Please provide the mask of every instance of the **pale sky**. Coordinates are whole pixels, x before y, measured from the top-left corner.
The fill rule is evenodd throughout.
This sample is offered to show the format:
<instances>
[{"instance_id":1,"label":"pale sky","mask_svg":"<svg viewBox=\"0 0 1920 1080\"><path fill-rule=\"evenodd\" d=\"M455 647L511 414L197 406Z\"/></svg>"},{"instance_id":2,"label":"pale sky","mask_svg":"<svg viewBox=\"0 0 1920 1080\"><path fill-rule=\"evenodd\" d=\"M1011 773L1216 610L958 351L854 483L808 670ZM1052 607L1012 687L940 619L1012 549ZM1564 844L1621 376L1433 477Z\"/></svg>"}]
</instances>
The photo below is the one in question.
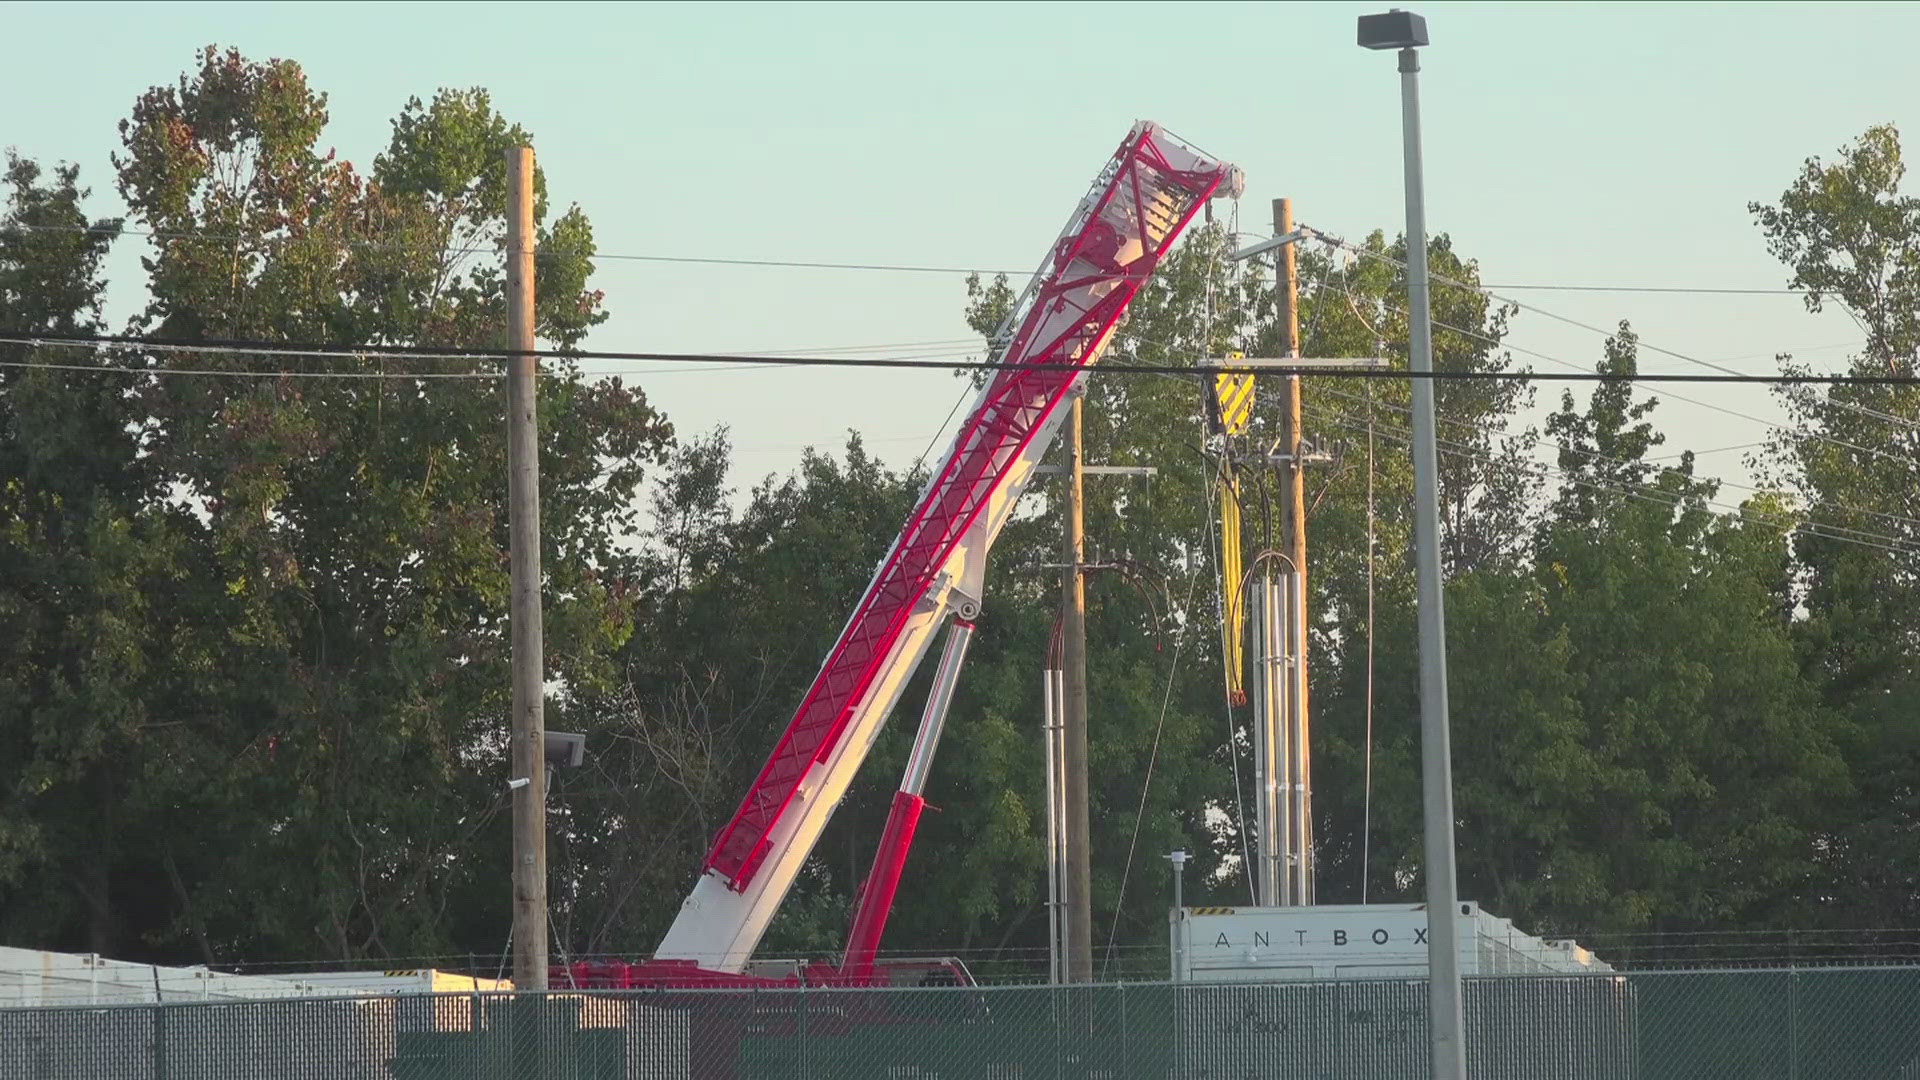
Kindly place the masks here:
<instances>
[{"instance_id":1,"label":"pale sky","mask_svg":"<svg viewBox=\"0 0 1920 1080\"><path fill-rule=\"evenodd\" d=\"M98 216L120 212L109 169L118 123L144 88L177 78L206 43L299 61L331 102L326 144L363 166L385 145L389 121L408 97L444 87L486 86L500 111L530 129L556 203L579 202L594 222L602 253L1026 269L1035 264L1085 186L1135 119L1148 118L1247 171L1242 228L1264 230L1271 197L1293 197L1299 220L1350 238L1402 223L1398 82L1392 56L1356 48L1353 18L1382 4L569 5L565 4L0 4L11 49L0 71L0 143L33 158L79 162ZM1907 121L1917 98L1911 56L1920 6L1839 4L1424 4L1434 43L1422 53L1429 219L1496 284L1779 288L1788 276L1766 253L1745 204L1776 198L1808 155L1828 156L1873 123ZM783 351L964 340L960 275L692 266L605 259L595 279L614 315L588 347L638 351ZM685 433L730 423L746 479L793 465L803 445L837 446L856 427L890 463L910 463L946 416L959 388L946 373L815 370L664 373L636 379ZM1765 372L1777 350L1836 364L1862 335L1843 314L1808 315L1794 296L1526 292L1526 302L1601 327L1631 318L1645 344ZM1672 449L1710 450L1763 438L1763 425L1669 400L1658 414ZM1525 312L1514 323L1510 343L1586 366L1600 357L1600 336ZM1673 391L1770 419L1780 415L1759 388L1677 387ZM136 245L124 242L113 266L115 327L140 304ZM1746 479L1738 451L1705 456L1702 472ZM1697 370L1644 350L1643 370Z\"/></svg>"}]
</instances>

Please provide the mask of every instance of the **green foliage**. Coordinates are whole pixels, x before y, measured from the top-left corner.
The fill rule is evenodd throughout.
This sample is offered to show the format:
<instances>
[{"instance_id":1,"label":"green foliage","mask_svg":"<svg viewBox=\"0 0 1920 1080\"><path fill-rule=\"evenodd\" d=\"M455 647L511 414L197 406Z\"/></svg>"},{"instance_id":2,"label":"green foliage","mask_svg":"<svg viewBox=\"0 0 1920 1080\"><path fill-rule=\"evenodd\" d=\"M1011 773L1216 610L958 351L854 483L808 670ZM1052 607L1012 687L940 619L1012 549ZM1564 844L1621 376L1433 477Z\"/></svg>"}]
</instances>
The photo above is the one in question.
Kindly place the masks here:
<instances>
[{"instance_id":1,"label":"green foliage","mask_svg":"<svg viewBox=\"0 0 1920 1080\"><path fill-rule=\"evenodd\" d=\"M352 957L497 950L506 896L493 885L505 842L499 792L507 686L504 435L497 387L488 379L285 379L272 376L274 358L210 352L193 363L259 377L134 379L93 454L120 453L113 467L142 480L109 515L83 516L102 554L77 565L110 578L122 633L97 637L104 669L66 680L96 696L122 687L123 705L74 701L112 731L45 742L24 777L67 802L33 819L93 832L19 859L10 911L65 887L59 863L73 858L100 880L96 942L120 952L175 952L189 939L204 957ZM320 147L327 107L296 64L208 49L186 78L143 94L123 127L118 186L155 249L145 261L150 301L134 328L170 337L488 346L502 341L505 305L497 255L503 232L505 151L527 135L494 112L483 91L448 92L406 105L369 178ZM637 491L672 433L639 392L614 380L588 382L563 366L542 386L541 423L549 676L563 689L551 710L560 728L575 700L614 684L613 656L633 623ZM576 207L541 230L540 334L568 346L604 317L590 278L591 228ZM402 376L413 368L390 360L341 357L341 373ZM6 475L29 498L58 494L30 465ZM52 432L21 431L29 456L57 451ZM80 729L29 698L31 725ZM82 749L98 764L33 779ZM60 407L80 405L97 378L65 388ZM47 271L52 255L24 252L21 273ZM175 357L131 355L123 363L161 368ZM60 942L73 931L54 922L35 937ZM479 363L446 363L440 373L483 373ZM72 905L47 905L51 918L74 919ZM15 215L43 212L17 192ZM22 604L59 627L56 609ZM91 262L67 275L86 283Z\"/></svg>"},{"instance_id":2,"label":"green foliage","mask_svg":"<svg viewBox=\"0 0 1920 1080\"><path fill-rule=\"evenodd\" d=\"M157 480L138 458L128 426L135 418L116 379L14 365L60 360L51 350L0 344L0 472L0 638L0 896L57 877L59 902L0 903L0 936L31 939L67 934L75 943L110 943L115 882L98 869L90 851L117 843L122 824L95 804L98 793L141 780L124 755L151 719L145 695L170 619L153 601L173 575L170 516L148 505ZM62 165L49 176L35 163L8 155L6 214L0 221L0 328L13 333L98 331L102 262L120 222L87 220L76 167ZM137 799L123 827L137 833L143 824Z\"/></svg>"},{"instance_id":3,"label":"green foliage","mask_svg":"<svg viewBox=\"0 0 1920 1080\"><path fill-rule=\"evenodd\" d=\"M1613 829L1570 839L1559 854L1580 867L1575 891L1559 898L1552 916L1563 925L1661 929L1748 924L1792 910L1811 869L1816 835L1812 826L1823 801L1845 794L1845 777L1832 743L1837 727L1795 665L1788 615L1779 602L1788 570L1781 520L1762 499L1741 515L1719 516L1707 505L1715 485L1694 479L1690 453L1670 468L1654 469L1643 457L1659 441L1645 419L1657 402L1633 402L1631 381L1598 387L1584 415L1575 413L1570 398L1548 424L1560 439L1565 476L1554 517L1543 526L1538 552L1547 607L1575 651L1571 664L1594 758L1588 780L1588 805ZM1636 371L1635 338L1623 324L1598 369L1630 377Z\"/></svg>"},{"instance_id":4,"label":"green foliage","mask_svg":"<svg viewBox=\"0 0 1920 1080\"><path fill-rule=\"evenodd\" d=\"M188 358L229 378L163 378L176 355L123 350L102 374L0 366L0 858L0 939L166 959L358 958L498 949L506 922L504 425L492 380L414 378L416 363L344 355L324 362L356 380L283 378L274 357L211 350ZM1870 926L1915 916L1920 612L1920 391L1895 385L1783 391L1794 422L1765 460L1778 487L1729 512L1687 457L1655 460L1657 404L1625 378L1561 400L1536 433L1528 381L1443 382L1438 397L1462 892L1542 932L1746 927L1831 919ZM851 432L844 447L737 491L726 429L680 440L639 390L558 364L541 387L542 499L551 726L588 732L592 767L557 779L552 848L557 936L567 951L644 953L655 944L927 478L886 468ZM408 100L365 172L322 149L328 107L297 64L207 49L182 79L142 94L122 128L115 177L135 225L153 237L135 329L175 338L500 346L506 149L532 140L476 88ZM1165 851L1191 849L1193 902L1243 900L1248 714L1223 700L1214 458L1198 378L1095 375L1087 398L1087 457L1158 474L1088 479L1092 809L1096 930L1121 972L1147 970L1164 943ZM1309 475L1311 655L1319 899L1417 899L1422 874L1407 385L1308 377L1302 389L1308 438L1332 460ZM1040 674L1055 646L1061 504L1057 483L1042 477L997 544L987 606L947 729L886 947L1013 959L1045 944ZM1920 338L1920 203L1904 194L1897 134L1875 127L1831 163L1815 160L1756 221L1814 307L1838 302L1868 329L1854 371L1912 373ZM31 334L100 330L101 263L121 223L87 219L77 171L9 157L0 237L0 330ZM1197 227L1146 285L1113 340L1107 363L1171 364L1278 347L1272 278L1228 256L1231 235ZM768 953L827 955L838 949L912 738L924 671L824 835L763 946ZM1299 253L1303 350L1312 357L1405 356L1404 242L1373 232L1355 250L1316 245ZM587 215L550 207L537 173L539 335L570 349L606 318ZM1431 241L1438 368L1524 375L1501 345L1514 312L1475 289L1480 269L1441 236ZM971 278L963 316L989 339L1016 300L1008 281ZM1274 546L1276 488L1255 470L1244 483L1247 545ZM1638 342L1622 322L1597 370L1632 377ZM1272 439L1280 393L1263 380L1248 449ZM1550 490L1532 456L1543 433L1559 464ZM0 344L9 365L65 355ZM478 361L432 361L435 374L483 374Z\"/></svg>"},{"instance_id":5,"label":"green foliage","mask_svg":"<svg viewBox=\"0 0 1920 1080\"><path fill-rule=\"evenodd\" d=\"M1796 496L1807 523L1792 536L1798 572L1790 601L1806 613L1794 626L1807 681L1851 722L1844 746L1860 797L1833 805L1819 852L1826 874L1847 884L1829 892L1829 915L1853 925L1902 925L1920 915L1920 865L1910 839L1920 815L1912 777L1920 767L1920 746L1912 722L1920 702L1920 606L1913 602L1920 570L1920 389L1910 384L1781 388L1793 427L1774 438L1764 462ZM1886 124L1869 129L1832 162L1810 159L1776 204L1750 206L1772 252L1788 266L1811 311L1837 302L1865 331L1866 347L1846 364L1849 373L1914 376L1920 353L1920 198L1900 193L1904 170L1898 132ZM1806 373L1810 366L1781 357L1784 372Z\"/></svg>"}]
</instances>

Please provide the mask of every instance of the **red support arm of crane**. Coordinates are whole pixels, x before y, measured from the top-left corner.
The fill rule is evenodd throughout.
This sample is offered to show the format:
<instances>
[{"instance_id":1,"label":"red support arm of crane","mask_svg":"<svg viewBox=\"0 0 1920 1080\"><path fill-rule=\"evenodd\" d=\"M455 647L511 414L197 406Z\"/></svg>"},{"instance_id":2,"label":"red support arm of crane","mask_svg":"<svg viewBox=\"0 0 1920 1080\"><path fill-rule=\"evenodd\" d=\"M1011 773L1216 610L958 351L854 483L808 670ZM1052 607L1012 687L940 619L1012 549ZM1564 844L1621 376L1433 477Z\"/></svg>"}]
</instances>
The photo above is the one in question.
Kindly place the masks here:
<instances>
[{"instance_id":1,"label":"red support arm of crane","mask_svg":"<svg viewBox=\"0 0 1920 1080\"><path fill-rule=\"evenodd\" d=\"M881 938L894 901L905 864L926 800L917 793L902 790L896 792L871 870L860 892L841 970L842 975L857 983L872 975Z\"/></svg>"}]
</instances>

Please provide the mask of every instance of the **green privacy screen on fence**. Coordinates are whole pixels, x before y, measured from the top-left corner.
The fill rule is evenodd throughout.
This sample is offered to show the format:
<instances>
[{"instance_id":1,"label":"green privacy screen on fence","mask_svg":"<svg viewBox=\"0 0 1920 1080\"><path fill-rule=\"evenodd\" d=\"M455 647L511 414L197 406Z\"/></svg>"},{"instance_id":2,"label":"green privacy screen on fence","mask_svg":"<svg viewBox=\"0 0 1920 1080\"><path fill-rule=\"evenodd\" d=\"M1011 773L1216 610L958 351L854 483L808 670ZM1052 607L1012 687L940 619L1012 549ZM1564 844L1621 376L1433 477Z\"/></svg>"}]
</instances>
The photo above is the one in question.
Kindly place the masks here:
<instances>
[{"instance_id":1,"label":"green privacy screen on fence","mask_svg":"<svg viewBox=\"0 0 1920 1080\"><path fill-rule=\"evenodd\" d=\"M438 996L0 1010L0 1076L10 1080L546 1080L768 1080L806 1077L887 1080L1099 1080L1103 1078L1410 1080L1426 1076L1425 987L1421 982L1353 981L1242 986L1153 984L905 990ZM1471 1074L1485 1080L1528 1078L1675 1080L1920 1080L1920 969L1915 966L1472 979L1466 989Z\"/></svg>"}]
</instances>

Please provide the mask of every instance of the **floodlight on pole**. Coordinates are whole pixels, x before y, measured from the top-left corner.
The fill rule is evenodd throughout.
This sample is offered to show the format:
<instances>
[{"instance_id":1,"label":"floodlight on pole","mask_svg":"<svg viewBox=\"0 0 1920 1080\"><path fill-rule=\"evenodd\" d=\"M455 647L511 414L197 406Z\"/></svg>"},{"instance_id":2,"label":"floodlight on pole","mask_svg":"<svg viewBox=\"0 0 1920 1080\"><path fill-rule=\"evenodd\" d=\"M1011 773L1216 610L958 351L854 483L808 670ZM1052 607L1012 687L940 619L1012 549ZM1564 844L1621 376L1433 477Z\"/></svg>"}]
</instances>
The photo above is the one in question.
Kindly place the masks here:
<instances>
[{"instance_id":1,"label":"floodlight on pole","mask_svg":"<svg viewBox=\"0 0 1920 1080\"><path fill-rule=\"evenodd\" d=\"M1300 227L1283 234L1263 240L1235 252L1229 256L1231 261L1243 261L1300 241L1312 238L1317 235L1311 228Z\"/></svg>"},{"instance_id":2,"label":"floodlight on pole","mask_svg":"<svg viewBox=\"0 0 1920 1080\"><path fill-rule=\"evenodd\" d=\"M585 736L581 734L548 730L544 734L544 760L549 767L561 767L576 768L584 765L585 747Z\"/></svg>"},{"instance_id":3,"label":"floodlight on pole","mask_svg":"<svg viewBox=\"0 0 1920 1080\"><path fill-rule=\"evenodd\" d=\"M1442 574L1439 552L1438 478L1434 389L1431 378L1415 378L1411 389L1412 443L1415 489L1415 536L1424 837L1424 872L1428 919L1431 1074L1436 1080L1465 1080L1466 1068L1458 922ZM1397 49L1401 77L1403 153L1405 179L1409 368L1416 376L1431 373L1433 366L1418 85L1419 49L1430 42L1423 17L1397 9L1358 18L1358 45L1373 50Z\"/></svg>"}]
</instances>

